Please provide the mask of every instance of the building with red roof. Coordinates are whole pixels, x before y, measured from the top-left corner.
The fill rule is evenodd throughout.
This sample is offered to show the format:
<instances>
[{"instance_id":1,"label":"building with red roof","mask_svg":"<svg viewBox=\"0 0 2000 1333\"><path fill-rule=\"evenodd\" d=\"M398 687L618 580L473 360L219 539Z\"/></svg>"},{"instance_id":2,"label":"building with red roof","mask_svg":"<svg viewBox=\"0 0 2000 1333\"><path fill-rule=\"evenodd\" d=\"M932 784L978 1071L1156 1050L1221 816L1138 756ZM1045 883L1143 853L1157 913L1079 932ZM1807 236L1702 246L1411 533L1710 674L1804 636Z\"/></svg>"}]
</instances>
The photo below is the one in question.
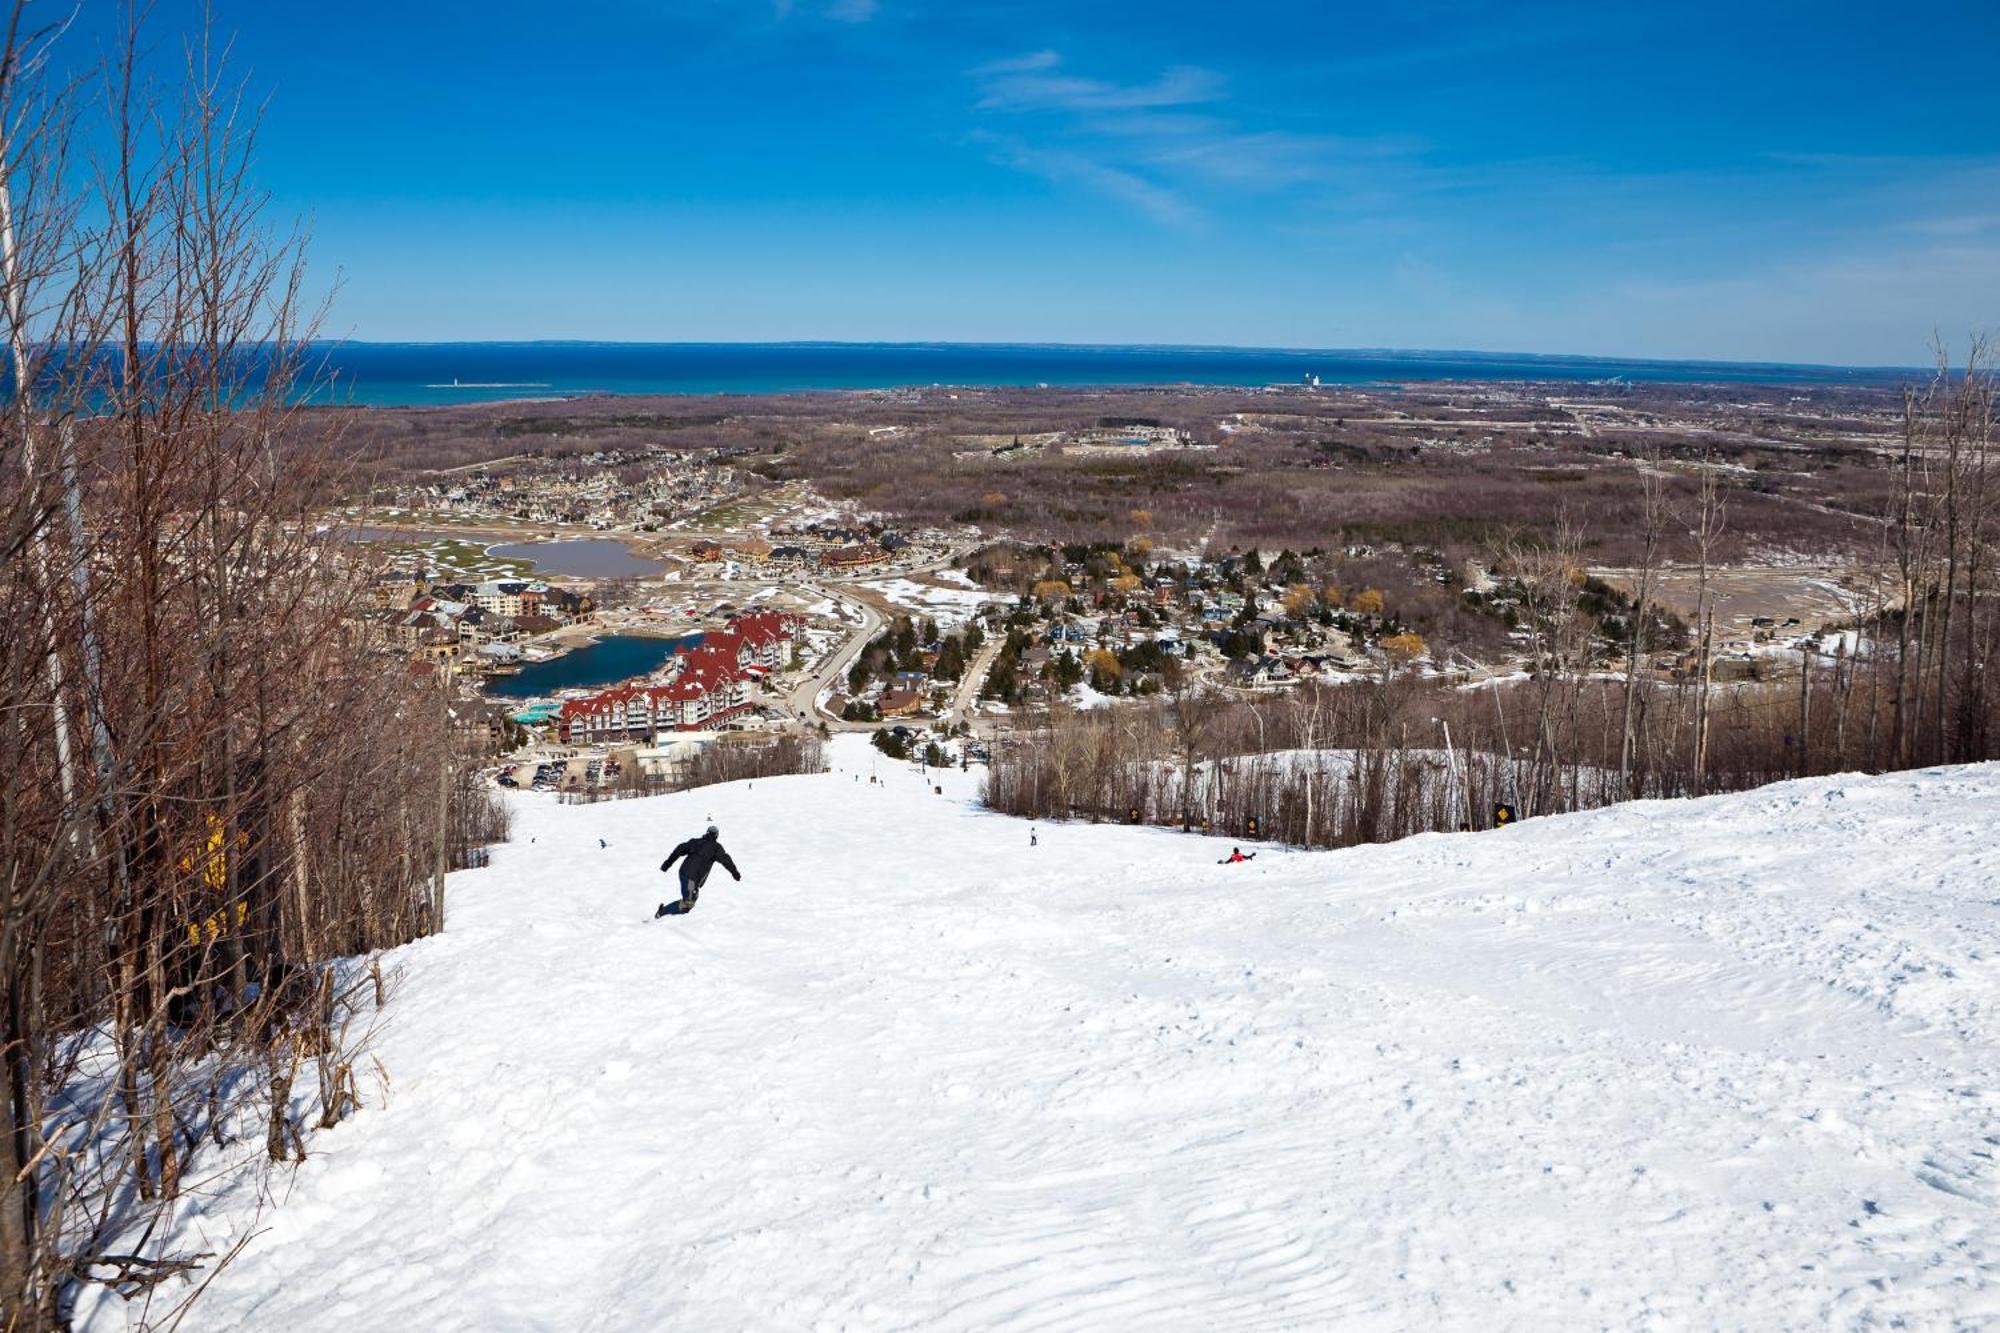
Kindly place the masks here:
<instances>
[{"instance_id":1,"label":"building with red roof","mask_svg":"<svg viewBox=\"0 0 2000 1333\"><path fill-rule=\"evenodd\" d=\"M758 676L782 666L803 627L798 617L774 611L756 611L736 616L726 628L708 633L699 644L671 659L676 674L664 685L623 684L590 697L565 702L558 717L564 740L581 743L650 738L659 731L700 729L739 714L750 706L750 685Z\"/></svg>"}]
</instances>

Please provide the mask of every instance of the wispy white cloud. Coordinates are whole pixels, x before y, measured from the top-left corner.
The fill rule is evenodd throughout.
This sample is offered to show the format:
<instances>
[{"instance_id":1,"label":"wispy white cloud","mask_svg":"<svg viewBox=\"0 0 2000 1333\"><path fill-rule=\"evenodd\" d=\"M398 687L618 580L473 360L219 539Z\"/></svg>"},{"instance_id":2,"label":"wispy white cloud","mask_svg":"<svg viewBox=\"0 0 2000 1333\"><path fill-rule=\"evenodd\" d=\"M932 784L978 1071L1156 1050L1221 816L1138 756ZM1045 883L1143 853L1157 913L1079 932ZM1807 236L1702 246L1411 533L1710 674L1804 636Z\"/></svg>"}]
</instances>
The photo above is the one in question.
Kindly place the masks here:
<instances>
[{"instance_id":1,"label":"wispy white cloud","mask_svg":"<svg viewBox=\"0 0 2000 1333\"><path fill-rule=\"evenodd\" d=\"M1934 321L1976 327L2000 316L2000 159L1743 150L1677 169L1563 154L1506 158L1454 156L1406 134L1341 135L1330 105L1324 115L1263 113L1261 96L1235 95L1222 75L1185 64L1108 76L1042 48L966 71L982 142L996 163L1116 204L1154 225L1218 235L1254 224L1325 271L1375 291L1386 330L1401 320L1426 320L1410 345L1465 345L1460 325L1512 330L1506 345L1879 363L1909 360Z\"/></svg>"},{"instance_id":2,"label":"wispy white cloud","mask_svg":"<svg viewBox=\"0 0 2000 1333\"><path fill-rule=\"evenodd\" d=\"M1076 186L1131 207L1156 222L1170 227L1189 228L1201 225L1202 212L1172 190L1138 174L1079 151L1031 146L1011 137L980 133L973 137L989 146L995 161L1061 185Z\"/></svg>"},{"instance_id":3,"label":"wispy white cloud","mask_svg":"<svg viewBox=\"0 0 2000 1333\"><path fill-rule=\"evenodd\" d=\"M1223 95L1224 81L1214 72L1192 66L1175 66L1146 83L1125 84L1061 73L1061 56L1053 51L1044 50L982 66L972 72L983 85L982 109L1018 111L1112 111L1189 105L1217 100Z\"/></svg>"},{"instance_id":4,"label":"wispy white cloud","mask_svg":"<svg viewBox=\"0 0 2000 1333\"><path fill-rule=\"evenodd\" d=\"M822 0L818 3L802 5L796 0L771 0L774 19L783 22L798 13L842 23L858 24L868 22L876 17L880 9L880 0Z\"/></svg>"},{"instance_id":5,"label":"wispy white cloud","mask_svg":"<svg viewBox=\"0 0 2000 1333\"><path fill-rule=\"evenodd\" d=\"M1228 196L1255 193L1270 195L1310 188L1351 196L1355 206L1381 206L1383 173L1408 169L1416 144L1246 127L1229 115L1227 82L1213 71L1185 65L1170 66L1151 78L1123 82L1071 73L1059 52L1043 49L984 64L968 71L979 92L976 108L1006 122L1004 141L1014 146L996 160L1125 201L1155 220L1185 226Z\"/></svg>"},{"instance_id":6,"label":"wispy white cloud","mask_svg":"<svg viewBox=\"0 0 2000 1333\"><path fill-rule=\"evenodd\" d=\"M1197 178L1238 189L1274 191L1296 186L1352 184L1363 174L1376 179L1381 168L1401 164L1406 151L1381 144L1359 143L1334 136L1308 135L1277 131L1245 131L1221 122L1207 126L1186 125L1167 130L1139 131L1137 151L1160 171Z\"/></svg>"},{"instance_id":7,"label":"wispy white cloud","mask_svg":"<svg viewBox=\"0 0 2000 1333\"><path fill-rule=\"evenodd\" d=\"M1061 63L1061 56L1053 50L1045 49L1016 57L1001 59L977 67L969 72L976 77L987 77L1030 72L1051 69Z\"/></svg>"}]
</instances>

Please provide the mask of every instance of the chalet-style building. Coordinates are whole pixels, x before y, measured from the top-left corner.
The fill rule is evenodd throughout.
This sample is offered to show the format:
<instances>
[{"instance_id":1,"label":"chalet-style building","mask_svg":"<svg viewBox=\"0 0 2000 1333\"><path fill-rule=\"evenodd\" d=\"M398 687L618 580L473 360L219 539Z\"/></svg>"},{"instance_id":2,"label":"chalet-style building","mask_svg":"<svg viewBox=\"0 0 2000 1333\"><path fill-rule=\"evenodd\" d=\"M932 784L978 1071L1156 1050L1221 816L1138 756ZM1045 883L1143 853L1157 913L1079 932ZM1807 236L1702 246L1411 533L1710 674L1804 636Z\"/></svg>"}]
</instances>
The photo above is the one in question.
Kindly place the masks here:
<instances>
[{"instance_id":1,"label":"chalet-style building","mask_svg":"<svg viewBox=\"0 0 2000 1333\"><path fill-rule=\"evenodd\" d=\"M701 643L671 659L674 676L664 684L621 686L586 699L566 701L559 716L560 733L571 744L652 738L658 732L710 728L744 712L750 705L751 682L783 665L803 627L797 617L773 611L755 611L736 616L725 628L706 634Z\"/></svg>"}]
</instances>

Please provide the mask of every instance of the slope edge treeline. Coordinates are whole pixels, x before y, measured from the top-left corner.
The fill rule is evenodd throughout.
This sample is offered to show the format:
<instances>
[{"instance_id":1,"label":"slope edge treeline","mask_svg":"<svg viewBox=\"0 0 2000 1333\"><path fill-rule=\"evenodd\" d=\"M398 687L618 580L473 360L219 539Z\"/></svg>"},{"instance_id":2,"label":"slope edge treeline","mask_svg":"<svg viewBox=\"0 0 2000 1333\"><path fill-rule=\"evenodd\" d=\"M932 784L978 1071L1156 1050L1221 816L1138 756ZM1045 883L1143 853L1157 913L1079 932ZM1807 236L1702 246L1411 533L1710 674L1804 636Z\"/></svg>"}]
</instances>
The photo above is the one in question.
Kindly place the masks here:
<instances>
[{"instance_id":1,"label":"slope edge treeline","mask_svg":"<svg viewBox=\"0 0 2000 1333\"><path fill-rule=\"evenodd\" d=\"M249 177L252 114L198 41L167 78L153 79L140 33L85 79L55 78L60 34L29 34L19 4L0 65L0 223L11 393L0 442L0 984L5 1123L0 1138L0 1296L9 1330L60 1327L77 1282L104 1280L132 1299L183 1300L226 1255L157 1255L146 1241L178 1199L201 1185L203 1147L259 1135L275 1160L300 1153L302 1117L336 1120L357 1101L351 1021L358 1005L381 1002L381 981L332 961L409 940L441 927L443 871L501 832L498 813L472 779L443 694L370 656L342 631L362 578L307 518L328 484L327 451L288 429L299 349L314 319L301 303L301 247L268 227Z\"/></svg>"}]
</instances>

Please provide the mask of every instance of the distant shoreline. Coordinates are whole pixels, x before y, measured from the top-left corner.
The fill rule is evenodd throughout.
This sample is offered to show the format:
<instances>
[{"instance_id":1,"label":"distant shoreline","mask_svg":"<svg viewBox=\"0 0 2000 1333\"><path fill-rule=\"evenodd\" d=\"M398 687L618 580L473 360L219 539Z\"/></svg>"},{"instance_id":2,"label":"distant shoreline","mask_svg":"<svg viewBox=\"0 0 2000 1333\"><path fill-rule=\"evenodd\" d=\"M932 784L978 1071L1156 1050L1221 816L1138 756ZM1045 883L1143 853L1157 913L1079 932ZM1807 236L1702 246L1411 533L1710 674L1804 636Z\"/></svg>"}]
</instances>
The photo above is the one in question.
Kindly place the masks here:
<instances>
[{"instance_id":1,"label":"distant shoreline","mask_svg":"<svg viewBox=\"0 0 2000 1333\"><path fill-rule=\"evenodd\" d=\"M448 384L438 383L423 385L425 389L441 390L530 389L546 389L552 387L548 384L540 382L522 382L518 383L500 382L466 382L454 381Z\"/></svg>"},{"instance_id":2,"label":"distant shoreline","mask_svg":"<svg viewBox=\"0 0 2000 1333\"><path fill-rule=\"evenodd\" d=\"M814 339L745 341L577 339L446 339L424 340L372 339L322 339L314 346L398 349L489 348L843 351L847 350L1107 353L1197 354L1349 358L1487 360L1498 362L1593 362L1607 365L1704 366L1896 373L1923 371L1928 367L1684 357L1646 357L1577 352L1502 351L1468 348L1366 347L1310 347L1254 344L1156 343L1090 343L1011 341L881 341Z\"/></svg>"},{"instance_id":3,"label":"distant shoreline","mask_svg":"<svg viewBox=\"0 0 2000 1333\"><path fill-rule=\"evenodd\" d=\"M872 343L351 342L318 344L305 361L306 378L327 385L305 399L315 405L397 408L483 405L596 397L760 396L819 393L915 393L1007 389L1056 391L1178 389L1259 391L1284 388L1381 389L1424 384L1741 385L1812 388L1896 386L1930 375L1924 369L1468 352L1282 349L1152 345Z\"/></svg>"}]
</instances>

